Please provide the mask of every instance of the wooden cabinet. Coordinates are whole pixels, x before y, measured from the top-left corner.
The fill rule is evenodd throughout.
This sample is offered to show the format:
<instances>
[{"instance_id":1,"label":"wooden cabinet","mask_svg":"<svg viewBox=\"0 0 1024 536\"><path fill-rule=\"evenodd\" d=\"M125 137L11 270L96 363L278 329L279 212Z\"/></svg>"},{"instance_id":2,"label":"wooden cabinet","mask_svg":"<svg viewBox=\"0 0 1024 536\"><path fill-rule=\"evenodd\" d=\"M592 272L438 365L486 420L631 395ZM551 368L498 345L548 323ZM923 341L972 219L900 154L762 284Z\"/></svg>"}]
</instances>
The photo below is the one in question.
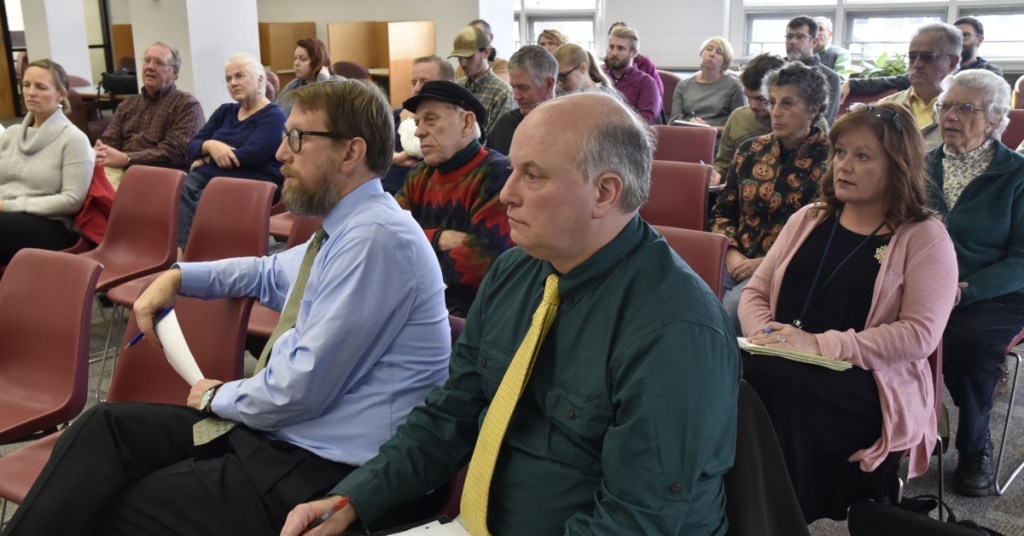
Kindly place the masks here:
<instances>
[{"instance_id":1,"label":"wooden cabinet","mask_svg":"<svg viewBox=\"0 0 1024 536\"><path fill-rule=\"evenodd\" d=\"M282 87L294 78L293 59L297 41L304 38L316 37L316 26L314 22L294 22L292 23L259 23L259 33L261 62L279 75Z\"/></svg>"},{"instance_id":2,"label":"wooden cabinet","mask_svg":"<svg viewBox=\"0 0 1024 536\"><path fill-rule=\"evenodd\" d=\"M402 102L411 96L411 72L413 60L419 57L435 54L435 23L430 21L385 22L375 21L369 22L347 21L328 23L328 46L332 62L345 60L358 63L368 68L374 80L381 84L388 93L392 107L400 107Z\"/></svg>"}]
</instances>

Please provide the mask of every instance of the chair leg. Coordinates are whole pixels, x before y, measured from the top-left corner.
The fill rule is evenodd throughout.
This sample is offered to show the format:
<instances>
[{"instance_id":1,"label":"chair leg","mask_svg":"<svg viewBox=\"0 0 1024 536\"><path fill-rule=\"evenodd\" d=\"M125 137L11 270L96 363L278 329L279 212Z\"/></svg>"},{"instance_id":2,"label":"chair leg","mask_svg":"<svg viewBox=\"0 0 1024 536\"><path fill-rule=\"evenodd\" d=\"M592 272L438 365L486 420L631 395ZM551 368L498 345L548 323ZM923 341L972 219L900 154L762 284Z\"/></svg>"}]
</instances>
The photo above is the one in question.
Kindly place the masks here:
<instances>
[{"instance_id":1,"label":"chair leg","mask_svg":"<svg viewBox=\"0 0 1024 536\"><path fill-rule=\"evenodd\" d=\"M109 326L103 352L99 359L100 363L100 367L95 394L95 398L97 402L101 401L102 384L106 366L107 356L111 355L112 362L115 361L119 351L117 345L123 336L123 322L127 308L119 306L115 306L115 310L111 314L111 322ZM111 344L111 334L115 334L113 339L115 342Z\"/></svg>"},{"instance_id":2,"label":"chair leg","mask_svg":"<svg viewBox=\"0 0 1024 536\"><path fill-rule=\"evenodd\" d=\"M939 501L938 514L938 520L943 522L944 478L943 455L943 443L941 438L938 438L936 449L938 457L937 463L938 475L938 485L937 496Z\"/></svg>"},{"instance_id":3,"label":"chair leg","mask_svg":"<svg viewBox=\"0 0 1024 536\"><path fill-rule=\"evenodd\" d=\"M1001 486L999 483L999 476L1007 444L1008 431L1010 426L1016 389L1019 377L1022 360L1021 354L1015 350L1011 350L1007 355L1012 356L1016 361L1013 378L1009 394L1008 405L1005 422L995 472L996 493L1001 496L1013 481L1024 469L1024 462L1020 463L1008 478Z\"/></svg>"}]
</instances>

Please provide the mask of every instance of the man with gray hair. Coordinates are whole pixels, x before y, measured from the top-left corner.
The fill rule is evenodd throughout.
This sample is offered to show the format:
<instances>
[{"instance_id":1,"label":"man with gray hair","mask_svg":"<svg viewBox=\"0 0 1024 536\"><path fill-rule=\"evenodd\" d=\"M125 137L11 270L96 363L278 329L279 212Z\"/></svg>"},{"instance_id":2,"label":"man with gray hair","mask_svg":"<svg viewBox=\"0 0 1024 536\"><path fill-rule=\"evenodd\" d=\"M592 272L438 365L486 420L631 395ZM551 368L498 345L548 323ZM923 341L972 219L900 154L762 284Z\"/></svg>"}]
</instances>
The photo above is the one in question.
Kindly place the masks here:
<instances>
[{"instance_id":1,"label":"man with gray hair","mask_svg":"<svg viewBox=\"0 0 1024 536\"><path fill-rule=\"evenodd\" d=\"M836 46L832 41L834 35L832 21L828 18L819 16L813 19L818 26L818 37L817 44L814 50L823 65L835 71L844 82L849 76L849 72L851 65L851 58L850 53L847 49Z\"/></svg>"},{"instance_id":2,"label":"man with gray hair","mask_svg":"<svg viewBox=\"0 0 1024 536\"><path fill-rule=\"evenodd\" d=\"M404 108L416 114L417 133L424 161L411 170L403 187L395 196L400 205L411 212L426 234L440 263L446 287L445 294L449 312L457 316L465 316L487 271L495 258L513 245L510 239L506 209L498 196L510 173L510 164L505 155L482 146L480 125L487 120L487 112L481 102L466 88L453 82L434 81L424 84L419 93L403 103Z\"/></svg>"},{"instance_id":3,"label":"man with gray hair","mask_svg":"<svg viewBox=\"0 0 1024 536\"><path fill-rule=\"evenodd\" d=\"M514 132L526 115L538 105L555 97L555 89L558 73L558 63L549 51L543 47L535 45L526 45L512 55L509 62L509 75L514 97L519 109L514 109L501 115L494 123L488 133L487 146L503 154L509 153Z\"/></svg>"},{"instance_id":4,"label":"man with gray hair","mask_svg":"<svg viewBox=\"0 0 1024 536\"><path fill-rule=\"evenodd\" d=\"M153 328L157 311L175 304L178 295L205 298L252 296L283 314L251 377L234 381L206 378L196 381L183 405L127 403L97 405L80 417L62 434L48 462L3 535L130 534L276 534L293 504L324 494L339 479L370 459L427 393L446 379L451 332L443 304L441 276L433 254L414 222L381 187L379 177L390 164L393 145L392 113L382 90L369 83L349 80L303 86L288 95L293 104L276 156L283 164L285 205L297 215L323 217L322 226L307 243L275 255L178 264L156 278L133 306L140 329L151 343L160 345Z\"/></svg>"},{"instance_id":5,"label":"man with gray hair","mask_svg":"<svg viewBox=\"0 0 1024 536\"><path fill-rule=\"evenodd\" d=\"M624 103L606 94L589 92L556 98L533 109L516 131L510 154L515 168L502 193L517 246L493 264L451 357L451 378L426 401L375 458L340 482L331 492L351 501L309 535L338 535L359 516L368 525L389 507L450 480L469 461L459 518L471 534L611 534L722 535L726 533L723 476L733 464L740 365L734 333L719 301L655 230L637 215L649 192L654 140L652 129ZM338 501L334 497L295 507L281 535L296 536Z\"/></svg>"},{"instance_id":6,"label":"man with gray hair","mask_svg":"<svg viewBox=\"0 0 1024 536\"><path fill-rule=\"evenodd\" d=\"M930 151L942 144L942 140L935 103L942 91L941 83L945 77L956 72L959 64L962 45L962 34L959 29L946 23L934 22L920 27L911 40L908 53L909 79L912 87L882 99L883 102L894 102L905 106L911 111L924 138L926 150Z\"/></svg>"},{"instance_id":7,"label":"man with gray hair","mask_svg":"<svg viewBox=\"0 0 1024 536\"><path fill-rule=\"evenodd\" d=\"M147 48L142 59L143 87L140 94L130 97L119 105L109 125L95 145L96 161L103 166L112 185L116 188L125 169L131 165L140 164L188 170L190 163L187 156L187 145L205 123L203 111L197 99L189 93L178 90L175 85L181 64L181 56L177 50L158 41Z\"/></svg>"}]
</instances>

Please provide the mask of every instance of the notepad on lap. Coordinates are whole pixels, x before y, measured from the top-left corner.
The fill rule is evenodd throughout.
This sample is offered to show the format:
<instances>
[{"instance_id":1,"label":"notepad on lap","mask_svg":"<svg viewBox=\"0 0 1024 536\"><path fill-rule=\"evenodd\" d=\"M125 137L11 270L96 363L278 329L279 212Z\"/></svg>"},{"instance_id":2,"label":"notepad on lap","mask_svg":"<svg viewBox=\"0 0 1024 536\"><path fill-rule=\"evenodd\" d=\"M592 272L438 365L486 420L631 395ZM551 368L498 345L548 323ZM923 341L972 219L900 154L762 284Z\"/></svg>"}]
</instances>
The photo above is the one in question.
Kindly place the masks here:
<instances>
[{"instance_id":1,"label":"notepad on lap","mask_svg":"<svg viewBox=\"0 0 1024 536\"><path fill-rule=\"evenodd\" d=\"M398 533L392 536L413 535L442 536L469 536L469 532L465 529L461 523L454 521L443 524L436 520L429 523Z\"/></svg>"},{"instance_id":2,"label":"notepad on lap","mask_svg":"<svg viewBox=\"0 0 1024 536\"><path fill-rule=\"evenodd\" d=\"M840 361L806 353L754 344L744 337L737 337L739 347L746 352L757 355L762 355L780 357L794 361L823 367L838 371L844 371L852 367L852 364L846 361Z\"/></svg>"}]
</instances>

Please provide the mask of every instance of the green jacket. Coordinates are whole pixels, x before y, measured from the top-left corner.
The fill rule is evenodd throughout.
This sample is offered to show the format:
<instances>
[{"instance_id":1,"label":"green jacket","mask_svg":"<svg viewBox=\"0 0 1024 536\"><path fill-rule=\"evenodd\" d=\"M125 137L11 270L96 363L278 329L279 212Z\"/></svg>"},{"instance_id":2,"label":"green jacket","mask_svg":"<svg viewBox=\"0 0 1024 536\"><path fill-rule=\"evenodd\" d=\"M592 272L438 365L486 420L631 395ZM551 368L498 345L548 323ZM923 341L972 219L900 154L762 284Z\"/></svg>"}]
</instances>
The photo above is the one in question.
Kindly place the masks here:
<instances>
[{"instance_id":1,"label":"green jacket","mask_svg":"<svg viewBox=\"0 0 1024 536\"><path fill-rule=\"evenodd\" d=\"M957 255L960 281L969 283L961 292L960 307L1019 290L1024 289L1024 155L1014 152L996 140L996 150L988 169L966 187L953 207L947 207L943 194L944 174L942 164L943 150L941 146L929 152L926 158L926 168L933 187L929 189L930 206L943 216Z\"/></svg>"}]
</instances>

